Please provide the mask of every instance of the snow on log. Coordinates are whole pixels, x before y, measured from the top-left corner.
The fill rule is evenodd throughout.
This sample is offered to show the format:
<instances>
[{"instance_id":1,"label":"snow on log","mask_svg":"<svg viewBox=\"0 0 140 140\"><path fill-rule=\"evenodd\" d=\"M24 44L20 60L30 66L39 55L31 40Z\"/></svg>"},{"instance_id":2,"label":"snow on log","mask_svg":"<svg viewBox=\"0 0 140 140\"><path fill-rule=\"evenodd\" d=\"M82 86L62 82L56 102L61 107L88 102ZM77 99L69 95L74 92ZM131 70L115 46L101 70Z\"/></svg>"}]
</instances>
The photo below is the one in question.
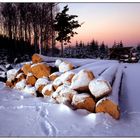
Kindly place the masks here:
<instances>
[{"instance_id":1,"label":"snow on log","mask_svg":"<svg viewBox=\"0 0 140 140\"><path fill-rule=\"evenodd\" d=\"M59 68L59 72L66 72L70 70L74 69L74 65L72 63L64 61L65 62L60 63L58 67Z\"/></svg>"},{"instance_id":2,"label":"snow on log","mask_svg":"<svg viewBox=\"0 0 140 140\"><path fill-rule=\"evenodd\" d=\"M61 81L62 79L63 84L69 84L67 85L71 84L72 78L74 77L75 73L71 71L68 71L66 72L61 75L60 76Z\"/></svg>"},{"instance_id":3,"label":"snow on log","mask_svg":"<svg viewBox=\"0 0 140 140\"><path fill-rule=\"evenodd\" d=\"M114 65L118 64L118 61L109 62L107 63L104 61L100 61L98 62L99 61L88 64L84 64L86 65L80 67L73 70L72 71L76 73L83 69L87 69L93 72L95 77L97 77L101 75L106 69Z\"/></svg>"},{"instance_id":4,"label":"snow on log","mask_svg":"<svg viewBox=\"0 0 140 140\"><path fill-rule=\"evenodd\" d=\"M112 86L112 90L111 94L107 97L105 97L100 100L96 103L96 109L95 109L97 113L100 112L102 112L110 114L113 118L118 119L120 118L120 114L119 103L119 93L121 81L122 73L122 67L118 67L118 69L115 76L115 79Z\"/></svg>"},{"instance_id":5,"label":"snow on log","mask_svg":"<svg viewBox=\"0 0 140 140\"><path fill-rule=\"evenodd\" d=\"M51 96L51 95L54 91L53 85L51 84L47 84L42 90L42 94L46 97L47 96Z\"/></svg>"},{"instance_id":6,"label":"snow on log","mask_svg":"<svg viewBox=\"0 0 140 140\"><path fill-rule=\"evenodd\" d=\"M71 86L70 85L71 89L73 89L77 91L84 91L82 92L86 91L89 91L88 84L89 86L90 81L94 79L96 77L94 75L91 71L84 69L82 70L78 73L73 76Z\"/></svg>"},{"instance_id":7,"label":"snow on log","mask_svg":"<svg viewBox=\"0 0 140 140\"><path fill-rule=\"evenodd\" d=\"M89 83L89 89L91 93L96 99L99 98L103 97L107 95L111 92L112 89L108 81L104 80L95 79L93 80Z\"/></svg>"},{"instance_id":8,"label":"snow on log","mask_svg":"<svg viewBox=\"0 0 140 140\"><path fill-rule=\"evenodd\" d=\"M17 74L16 79L15 78L16 82L22 81L20 80L25 79L26 79L26 75L25 74L21 72L22 73Z\"/></svg>"},{"instance_id":9,"label":"snow on log","mask_svg":"<svg viewBox=\"0 0 140 140\"><path fill-rule=\"evenodd\" d=\"M73 77L74 77L75 73L70 71L69 71L67 72L66 72L62 74L56 78L55 79L53 82L53 85L56 90L59 86L60 86L64 84L69 85L70 85Z\"/></svg>"},{"instance_id":10,"label":"snow on log","mask_svg":"<svg viewBox=\"0 0 140 140\"><path fill-rule=\"evenodd\" d=\"M95 102L93 98L91 97L92 96L87 93L82 93L80 94L75 94L72 99L72 103L71 104L77 109L85 109L91 112L94 112L95 110Z\"/></svg>"},{"instance_id":11,"label":"snow on log","mask_svg":"<svg viewBox=\"0 0 140 140\"><path fill-rule=\"evenodd\" d=\"M14 80L15 80L17 74L19 70L17 69L10 69L12 70L8 70L7 73L7 81L12 82Z\"/></svg>"},{"instance_id":12,"label":"snow on log","mask_svg":"<svg viewBox=\"0 0 140 140\"><path fill-rule=\"evenodd\" d=\"M53 81L63 73L57 72L52 73L50 76L49 74L49 78L52 82Z\"/></svg>"},{"instance_id":13,"label":"snow on log","mask_svg":"<svg viewBox=\"0 0 140 140\"><path fill-rule=\"evenodd\" d=\"M23 90L25 88L26 84L26 83L25 79L22 79L22 80L16 83L14 88L19 90Z\"/></svg>"},{"instance_id":14,"label":"snow on log","mask_svg":"<svg viewBox=\"0 0 140 140\"><path fill-rule=\"evenodd\" d=\"M110 94L112 89L111 86L114 80L115 76L118 66L118 64L116 64L112 66L107 69L98 77L96 78L98 79L93 79L89 84L89 89L91 93L95 98L100 98L105 96Z\"/></svg>"},{"instance_id":15,"label":"snow on log","mask_svg":"<svg viewBox=\"0 0 140 140\"><path fill-rule=\"evenodd\" d=\"M77 91L76 91L72 89L67 85L62 85L58 87L54 93L53 91L52 98L56 100L57 104L58 103L68 104L72 102L73 95L78 94Z\"/></svg>"},{"instance_id":16,"label":"snow on log","mask_svg":"<svg viewBox=\"0 0 140 140\"><path fill-rule=\"evenodd\" d=\"M24 95L34 95L35 96L36 95L36 91L35 87L29 86L31 85L26 85L24 89L21 91L24 92Z\"/></svg>"},{"instance_id":17,"label":"snow on log","mask_svg":"<svg viewBox=\"0 0 140 140\"><path fill-rule=\"evenodd\" d=\"M64 61L60 59L57 59L55 62L55 66L58 67L59 67L59 65Z\"/></svg>"},{"instance_id":18,"label":"snow on log","mask_svg":"<svg viewBox=\"0 0 140 140\"><path fill-rule=\"evenodd\" d=\"M107 69L98 77L97 78L97 79L104 80L108 81L112 86L113 81L114 81L117 70L119 66L119 64L115 64L111 66Z\"/></svg>"},{"instance_id":19,"label":"snow on log","mask_svg":"<svg viewBox=\"0 0 140 140\"><path fill-rule=\"evenodd\" d=\"M47 77L45 77L37 79L36 84L35 82L35 87L36 91L40 92L41 94L43 87L44 89L44 85L45 86L50 83L50 82Z\"/></svg>"},{"instance_id":20,"label":"snow on log","mask_svg":"<svg viewBox=\"0 0 140 140\"><path fill-rule=\"evenodd\" d=\"M63 85L62 79L59 77L58 77L52 82L54 83L52 83L55 90L60 86Z\"/></svg>"}]
</instances>

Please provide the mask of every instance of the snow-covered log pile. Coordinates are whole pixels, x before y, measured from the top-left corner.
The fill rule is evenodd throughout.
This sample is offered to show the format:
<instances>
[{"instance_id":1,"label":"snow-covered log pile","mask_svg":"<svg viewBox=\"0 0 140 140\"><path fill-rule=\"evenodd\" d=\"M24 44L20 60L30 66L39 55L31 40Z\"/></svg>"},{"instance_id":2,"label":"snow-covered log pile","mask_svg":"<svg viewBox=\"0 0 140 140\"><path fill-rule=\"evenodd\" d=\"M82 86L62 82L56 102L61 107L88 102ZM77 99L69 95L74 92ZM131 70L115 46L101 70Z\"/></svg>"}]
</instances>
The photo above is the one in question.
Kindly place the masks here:
<instances>
[{"instance_id":1,"label":"snow-covered log pile","mask_svg":"<svg viewBox=\"0 0 140 140\"><path fill-rule=\"evenodd\" d=\"M12 69L7 72L7 78L6 85L12 88L17 89L27 94L39 97L44 97L49 99L53 103L62 103L67 105L73 109L85 109L91 112L95 113L102 112L110 114L113 118L118 119L120 115L118 101L118 88L120 88L113 83L118 83L119 79L116 80L116 74L118 66L117 63L111 67L105 69L101 74L97 76L97 70L94 75L94 68L88 69L81 69L74 71L75 67L73 64L68 61L57 59L53 65L46 62L44 58L37 54L32 55L32 62L25 64L19 69Z\"/></svg>"}]
</instances>

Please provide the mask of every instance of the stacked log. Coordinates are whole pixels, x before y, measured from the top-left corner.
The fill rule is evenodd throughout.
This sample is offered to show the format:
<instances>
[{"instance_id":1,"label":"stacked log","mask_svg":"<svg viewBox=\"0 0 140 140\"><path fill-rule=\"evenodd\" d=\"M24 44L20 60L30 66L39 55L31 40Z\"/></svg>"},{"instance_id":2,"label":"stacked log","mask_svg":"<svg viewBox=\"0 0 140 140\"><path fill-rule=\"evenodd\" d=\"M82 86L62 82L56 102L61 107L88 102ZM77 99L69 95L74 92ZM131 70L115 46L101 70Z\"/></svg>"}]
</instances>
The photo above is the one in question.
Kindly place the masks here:
<instances>
[{"instance_id":1,"label":"stacked log","mask_svg":"<svg viewBox=\"0 0 140 140\"><path fill-rule=\"evenodd\" d=\"M119 101L119 92L120 86L122 75L122 68L120 67L116 73L115 78L115 80L112 86L113 87L112 90L111 94L107 97L105 97L98 101L96 105L96 112L102 112L110 114L113 118L118 119L120 118L120 114Z\"/></svg>"},{"instance_id":2,"label":"stacked log","mask_svg":"<svg viewBox=\"0 0 140 140\"><path fill-rule=\"evenodd\" d=\"M119 94L119 88L121 77L122 72L121 68L118 68L118 63L114 63L114 65L109 64L104 68L105 65L103 63L101 69L99 66L95 67L91 65L89 69L86 69L85 66L75 69L73 64L67 61L62 60L58 58L54 63L55 69L48 63L44 62L46 61L41 55L35 54L32 57L32 63L23 65L22 68L9 70L7 73L7 78L6 85L12 88L14 88L26 93L39 97L50 98L57 103L69 104L74 109L85 109L93 113L97 113L102 112L107 113L116 119L119 119L120 115L119 102L118 104ZM93 62L98 65L99 63Z\"/></svg>"}]
</instances>

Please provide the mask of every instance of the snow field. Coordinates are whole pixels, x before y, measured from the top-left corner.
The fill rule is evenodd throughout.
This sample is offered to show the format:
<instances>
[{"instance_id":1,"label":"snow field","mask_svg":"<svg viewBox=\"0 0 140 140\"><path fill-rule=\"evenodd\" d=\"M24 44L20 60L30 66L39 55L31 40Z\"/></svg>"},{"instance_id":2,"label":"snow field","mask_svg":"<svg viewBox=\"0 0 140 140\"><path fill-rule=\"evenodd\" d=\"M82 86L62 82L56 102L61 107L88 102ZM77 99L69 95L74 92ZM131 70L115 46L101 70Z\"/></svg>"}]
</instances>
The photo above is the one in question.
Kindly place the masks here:
<instances>
[{"instance_id":1,"label":"snow field","mask_svg":"<svg viewBox=\"0 0 140 140\"><path fill-rule=\"evenodd\" d=\"M112 99L119 99L114 101L120 105L121 112L121 116L119 122L106 113L91 113L85 110L79 109L74 111L67 106L63 104L57 104L49 102L49 98L37 98L33 96L26 96L23 92L13 89L6 87L4 83L0 83L0 125L0 136L49 136L57 137L62 136L98 136L140 136L140 119L139 98L140 85L139 87L140 79L139 74L140 68L140 64L119 64L114 78L106 76L110 82L112 86L112 96L107 97ZM103 74L106 72L118 63L113 61L104 61L102 64L94 62L89 64L85 61L85 66L84 63L80 67L73 70L78 72L84 68L91 70L95 72L95 77L100 78L104 75L104 78L106 74ZM77 61L79 66L81 60ZM74 61L72 58L70 62ZM113 97L114 95L119 97Z\"/></svg>"}]
</instances>

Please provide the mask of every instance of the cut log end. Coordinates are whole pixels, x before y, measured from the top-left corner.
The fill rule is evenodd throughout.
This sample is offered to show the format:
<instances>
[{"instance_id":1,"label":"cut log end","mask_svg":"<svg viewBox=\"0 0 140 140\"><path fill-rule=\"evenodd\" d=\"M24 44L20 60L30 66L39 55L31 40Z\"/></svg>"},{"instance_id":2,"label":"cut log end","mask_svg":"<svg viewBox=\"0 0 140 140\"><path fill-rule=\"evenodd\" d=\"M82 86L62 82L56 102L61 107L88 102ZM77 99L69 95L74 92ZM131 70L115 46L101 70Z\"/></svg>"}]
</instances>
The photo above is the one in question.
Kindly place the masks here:
<instances>
[{"instance_id":1,"label":"cut log end","mask_svg":"<svg viewBox=\"0 0 140 140\"><path fill-rule=\"evenodd\" d=\"M53 81L58 77L60 76L54 74L52 75L50 75L49 78L52 82Z\"/></svg>"},{"instance_id":2,"label":"cut log end","mask_svg":"<svg viewBox=\"0 0 140 140\"><path fill-rule=\"evenodd\" d=\"M36 54L35 53L32 57L32 62L35 63L39 63L43 61L43 60L40 55Z\"/></svg>"},{"instance_id":3,"label":"cut log end","mask_svg":"<svg viewBox=\"0 0 140 140\"><path fill-rule=\"evenodd\" d=\"M119 106L112 101L108 99L104 99L104 100L98 102L100 103L97 102L95 111L97 112L95 113L104 112L102 113L107 113L117 120L120 118L120 111Z\"/></svg>"},{"instance_id":4,"label":"cut log end","mask_svg":"<svg viewBox=\"0 0 140 140\"><path fill-rule=\"evenodd\" d=\"M89 96L85 97L82 98L81 96L81 99L77 99L83 94L76 94L75 96L74 94L72 101L72 105L77 109L85 109L89 111L90 112L95 112L95 104L96 104L94 100L91 96L87 94Z\"/></svg>"},{"instance_id":5,"label":"cut log end","mask_svg":"<svg viewBox=\"0 0 140 140\"><path fill-rule=\"evenodd\" d=\"M46 90L44 94L42 95L47 96L51 96L53 92L53 91Z\"/></svg>"},{"instance_id":6,"label":"cut log end","mask_svg":"<svg viewBox=\"0 0 140 140\"><path fill-rule=\"evenodd\" d=\"M38 89L36 90L40 93L42 93L42 89L46 86L44 85L40 85Z\"/></svg>"},{"instance_id":7,"label":"cut log end","mask_svg":"<svg viewBox=\"0 0 140 140\"><path fill-rule=\"evenodd\" d=\"M22 68L23 73L26 75L30 72L31 65L29 64L24 64Z\"/></svg>"},{"instance_id":8,"label":"cut log end","mask_svg":"<svg viewBox=\"0 0 140 140\"><path fill-rule=\"evenodd\" d=\"M13 88L14 86L13 82L7 81L6 82L6 86Z\"/></svg>"},{"instance_id":9,"label":"cut log end","mask_svg":"<svg viewBox=\"0 0 140 140\"><path fill-rule=\"evenodd\" d=\"M42 78L44 76L45 77L49 77L51 69L47 64L41 64L41 63L33 67L31 67L31 71L33 75L37 78Z\"/></svg>"},{"instance_id":10,"label":"cut log end","mask_svg":"<svg viewBox=\"0 0 140 140\"><path fill-rule=\"evenodd\" d=\"M32 75L33 76L28 76L26 79L26 84L29 85L34 86L36 81L36 78Z\"/></svg>"}]
</instances>

